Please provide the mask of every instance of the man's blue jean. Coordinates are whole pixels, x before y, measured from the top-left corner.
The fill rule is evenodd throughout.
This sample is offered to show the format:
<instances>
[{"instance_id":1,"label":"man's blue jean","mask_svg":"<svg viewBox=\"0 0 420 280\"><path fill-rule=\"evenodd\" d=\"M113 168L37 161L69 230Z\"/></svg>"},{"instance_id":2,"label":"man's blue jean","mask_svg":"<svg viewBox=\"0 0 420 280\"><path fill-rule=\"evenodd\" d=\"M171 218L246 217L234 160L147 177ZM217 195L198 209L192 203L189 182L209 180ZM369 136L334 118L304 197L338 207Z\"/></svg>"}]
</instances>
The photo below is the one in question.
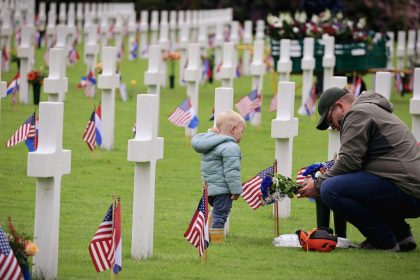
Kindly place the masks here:
<instances>
[{"instance_id":1,"label":"man's blue jean","mask_svg":"<svg viewBox=\"0 0 420 280\"><path fill-rule=\"evenodd\" d=\"M212 214L212 221L211 228L224 228L224 225L229 215L232 205L231 195L229 194L220 194L222 195L210 196L208 198L209 200L209 204L213 207Z\"/></svg>"},{"instance_id":2,"label":"man's blue jean","mask_svg":"<svg viewBox=\"0 0 420 280\"><path fill-rule=\"evenodd\" d=\"M403 192L390 181L364 171L341 175L330 178L324 181L321 186L321 196L326 205L331 209L356 227L367 239L373 245L378 247L389 248L410 234L410 226L405 222L405 218L415 218L420 216L420 200L410 196Z\"/></svg>"}]
</instances>

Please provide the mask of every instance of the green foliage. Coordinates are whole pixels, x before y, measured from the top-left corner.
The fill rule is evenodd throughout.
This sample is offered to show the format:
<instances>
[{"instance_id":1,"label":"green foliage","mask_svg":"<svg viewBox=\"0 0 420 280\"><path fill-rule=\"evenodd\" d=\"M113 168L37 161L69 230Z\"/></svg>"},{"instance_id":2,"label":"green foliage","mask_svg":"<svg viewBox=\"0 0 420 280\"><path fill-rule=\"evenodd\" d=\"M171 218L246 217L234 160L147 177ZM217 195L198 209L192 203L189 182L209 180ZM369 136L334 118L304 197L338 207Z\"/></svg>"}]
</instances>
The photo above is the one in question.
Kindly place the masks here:
<instances>
[{"instance_id":1,"label":"green foliage","mask_svg":"<svg viewBox=\"0 0 420 280\"><path fill-rule=\"evenodd\" d=\"M142 79L148 62L143 60L131 61L124 60L121 64L122 82L126 82L129 95L128 101L124 104L117 94L115 105L115 138L113 151L98 150L92 153L83 141L82 136L94 104L99 104L101 92L97 89L97 95L92 101L86 98L83 90L75 88L81 76L86 74L86 68L81 61L67 68L69 87L64 106L63 148L72 150L71 174L63 176L61 190L60 235L58 270L58 279L109 279L109 272L97 273L92 265L87 246L110 205L113 192L121 196L122 210L123 268L120 279L325 279L418 279L420 256L419 251L403 254L338 249L329 254L308 253L298 248L276 248L272 246L273 234L272 206L262 207L254 211L241 199L234 203L230 218L230 233L223 245L210 245L208 262L204 264L199 261L197 251L183 237L201 195L200 162L199 155L193 151L183 129L170 124L167 117L186 96L186 88L177 84L175 89L162 88L160 98L160 136L165 139L164 158L157 162L154 210L154 256L148 260L132 260L130 256L134 172L133 163L127 161L127 140L133 138L132 129L136 115L136 94L147 92ZM36 178L27 177L27 149L23 143L11 149L6 149L4 144L17 128L33 111L33 105L12 105L10 96L1 100L0 157L0 222L4 222L9 215L13 217L16 228L33 235L36 192ZM272 77L269 72L264 78L262 126L255 127L248 124L240 146L243 154L241 175L244 182L271 164L274 160L275 140L271 138L271 121L276 115L267 111L273 94ZM318 117L299 116L299 135L293 139L293 175L301 167L311 163L326 160L327 154L328 133L315 130ZM315 205L306 199L292 199L292 216L280 221L280 234L291 233L298 229L308 230L316 226L315 217ZM198 132L206 131L213 124L208 120L212 111L214 100L214 90L220 83L200 85ZM410 126L411 118L408 112L409 96L402 98L393 94L392 99L398 116ZM235 101L249 93L251 86L251 77L242 77L235 80ZM301 104L301 76L293 75L291 79L296 82L295 109ZM354 227L348 226L348 237L357 243L365 240ZM408 220L412 226L415 238L420 241L420 220ZM42 64L44 52L36 49L36 69ZM10 73L3 73L2 80L10 80L17 68L13 67ZM365 80L370 88L371 76L365 76ZM41 101L47 101L47 94L41 93ZM131 80L137 80L137 86L131 85ZM78 53L83 53L80 45ZM279 166L286 163L280 160Z\"/></svg>"}]
</instances>

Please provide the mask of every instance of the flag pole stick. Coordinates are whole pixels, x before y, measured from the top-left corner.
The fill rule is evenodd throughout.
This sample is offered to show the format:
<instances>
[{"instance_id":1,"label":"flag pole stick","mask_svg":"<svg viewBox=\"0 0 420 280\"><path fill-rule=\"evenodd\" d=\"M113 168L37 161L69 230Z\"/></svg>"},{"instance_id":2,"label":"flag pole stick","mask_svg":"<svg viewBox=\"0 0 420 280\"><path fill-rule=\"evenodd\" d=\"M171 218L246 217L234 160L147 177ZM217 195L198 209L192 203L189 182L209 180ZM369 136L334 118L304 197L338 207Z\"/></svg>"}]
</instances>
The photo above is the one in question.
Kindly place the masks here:
<instances>
[{"instance_id":1,"label":"flag pole stick","mask_svg":"<svg viewBox=\"0 0 420 280\"><path fill-rule=\"evenodd\" d=\"M278 237L279 235L279 219L278 212L279 208L278 203L280 202L276 201L275 200L274 209L274 237ZM277 174L277 160L275 160L273 164L274 168L274 175Z\"/></svg>"},{"instance_id":2,"label":"flag pole stick","mask_svg":"<svg viewBox=\"0 0 420 280\"><path fill-rule=\"evenodd\" d=\"M115 192L112 197L112 213L111 217L112 225L112 237L113 239L114 233L114 223L115 207L115 196L116 198ZM111 265L110 274L110 279L112 280L114 279L113 268L113 264ZM112 244L114 245L114 241L112 239ZM114 257L114 262L115 260L115 255Z\"/></svg>"},{"instance_id":3,"label":"flag pole stick","mask_svg":"<svg viewBox=\"0 0 420 280\"><path fill-rule=\"evenodd\" d=\"M208 216L209 218L208 209L208 197L206 197L206 207L205 205L206 210L205 223L205 227L207 227L207 232L209 231L210 224L209 226L208 221L209 221ZM207 246L204 250L203 255L202 257L201 255L201 259L203 263L207 263L208 259L208 243ZM207 196L208 190L208 185L207 181L205 181L204 186L204 192L206 195L204 196ZM205 239L206 235L204 232L204 238ZM204 231L205 233L206 231L206 229L204 229ZM206 242L205 240L204 242Z\"/></svg>"}]
</instances>

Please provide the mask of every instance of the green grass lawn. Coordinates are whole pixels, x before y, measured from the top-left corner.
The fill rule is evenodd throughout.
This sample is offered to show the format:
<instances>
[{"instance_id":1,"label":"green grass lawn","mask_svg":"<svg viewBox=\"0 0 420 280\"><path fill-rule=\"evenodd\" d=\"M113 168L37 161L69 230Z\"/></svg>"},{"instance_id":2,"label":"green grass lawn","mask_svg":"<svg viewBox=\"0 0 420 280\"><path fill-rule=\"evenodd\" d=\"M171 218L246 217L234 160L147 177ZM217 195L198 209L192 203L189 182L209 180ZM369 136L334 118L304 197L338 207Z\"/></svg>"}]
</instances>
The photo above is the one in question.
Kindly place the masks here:
<instances>
[{"instance_id":1,"label":"green grass lawn","mask_svg":"<svg viewBox=\"0 0 420 280\"><path fill-rule=\"evenodd\" d=\"M75 87L86 70L82 60L74 66L67 67L69 90L65 100L63 147L72 151L71 174L63 176L62 182L58 279L106 279L110 277L109 271L97 274L90 259L88 245L109 206L113 192L121 196L122 210L123 268L120 279L420 279L420 250L408 253L386 253L382 252L338 249L328 254L305 252L298 248L277 248L272 246L273 234L272 208L268 206L254 211L242 200L235 202L230 217L230 234L223 245L210 246L208 253L208 262L203 265L198 258L198 252L183 237L201 195L200 174L200 157L191 147L183 128L176 127L167 120L168 116L186 96L186 88L177 84L175 89L165 88L161 90L160 135L165 139L164 158L157 163L155 201L154 254L150 260L137 261L130 259L134 164L127 161L127 141L132 138L132 129L136 115L136 94L146 93L147 89L143 84L143 76L148 64L145 60L130 61L124 60L121 64L122 81L127 84L130 99L124 104L117 93L115 113L115 149L111 151L100 151L90 152L82 136L94 104L98 104L100 100L100 90L94 100L87 99L83 91ZM35 200L35 178L27 177L27 149L24 143L9 149L5 149L5 142L34 110L34 105L12 105L11 97L1 100L0 161L0 222L4 227L8 216L12 216L16 227L33 236ZM244 181L272 163L274 158L275 140L271 138L271 120L276 116L268 110L273 91L271 74L266 74L264 84L262 123L260 127L247 126L241 145L243 155L242 166L242 177ZM315 130L319 116L299 116L299 135L293 139L293 175L301 166L326 159L327 153L328 133ZM280 220L280 234L291 233L298 229L308 230L315 227L315 205L307 199L293 200L291 217ZM214 102L214 90L220 83L200 85L199 104L199 132L206 131L212 124L209 120ZM392 98L396 113L407 125L411 127L411 117L408 112L409 95L402 98L393 93ZM251 91L251 77L243 77L235 80L235 101ZM299 107L301 96L301 75L293 75L292 80L296 82L295 110ZM348 237L357 244L365 239L354 227L348 226ZM420 240L420 220L409 220L416 240ZM43 51L36 50L36 67L43 63ZM10 80L17 69L13 65L12 72L2 74L3 80ZM371 89L372 76L366 76L365 80ZM47 97L43 92L41 100L46 101ZM136 80L138 85L132 85L131 80Z\"/></svg>"}]
</instances>

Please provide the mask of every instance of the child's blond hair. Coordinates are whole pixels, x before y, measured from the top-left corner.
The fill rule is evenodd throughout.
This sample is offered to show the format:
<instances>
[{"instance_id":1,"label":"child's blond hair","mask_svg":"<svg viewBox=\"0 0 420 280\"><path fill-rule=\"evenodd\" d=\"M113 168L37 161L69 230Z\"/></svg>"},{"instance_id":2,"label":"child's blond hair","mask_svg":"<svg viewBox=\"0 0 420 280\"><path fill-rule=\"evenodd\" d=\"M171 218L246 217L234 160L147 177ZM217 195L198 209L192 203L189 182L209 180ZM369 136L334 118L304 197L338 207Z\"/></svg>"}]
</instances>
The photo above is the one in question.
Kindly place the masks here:
<instances>
[{"instance_id":1,"label":"child's blond hair","mask_svg":"<svg viewBox=\"0 0 420 280\"><path fill-rule=\"evenodd\" d=\"M243 127L246 127L246 123L243 117L238 113L234 111L230 110L221 113L217 116L216 121L216 128L219 130L217 131L221 131L226 130L224 129L233 125L242 124Z\"/></svg>"}]
</instances>

